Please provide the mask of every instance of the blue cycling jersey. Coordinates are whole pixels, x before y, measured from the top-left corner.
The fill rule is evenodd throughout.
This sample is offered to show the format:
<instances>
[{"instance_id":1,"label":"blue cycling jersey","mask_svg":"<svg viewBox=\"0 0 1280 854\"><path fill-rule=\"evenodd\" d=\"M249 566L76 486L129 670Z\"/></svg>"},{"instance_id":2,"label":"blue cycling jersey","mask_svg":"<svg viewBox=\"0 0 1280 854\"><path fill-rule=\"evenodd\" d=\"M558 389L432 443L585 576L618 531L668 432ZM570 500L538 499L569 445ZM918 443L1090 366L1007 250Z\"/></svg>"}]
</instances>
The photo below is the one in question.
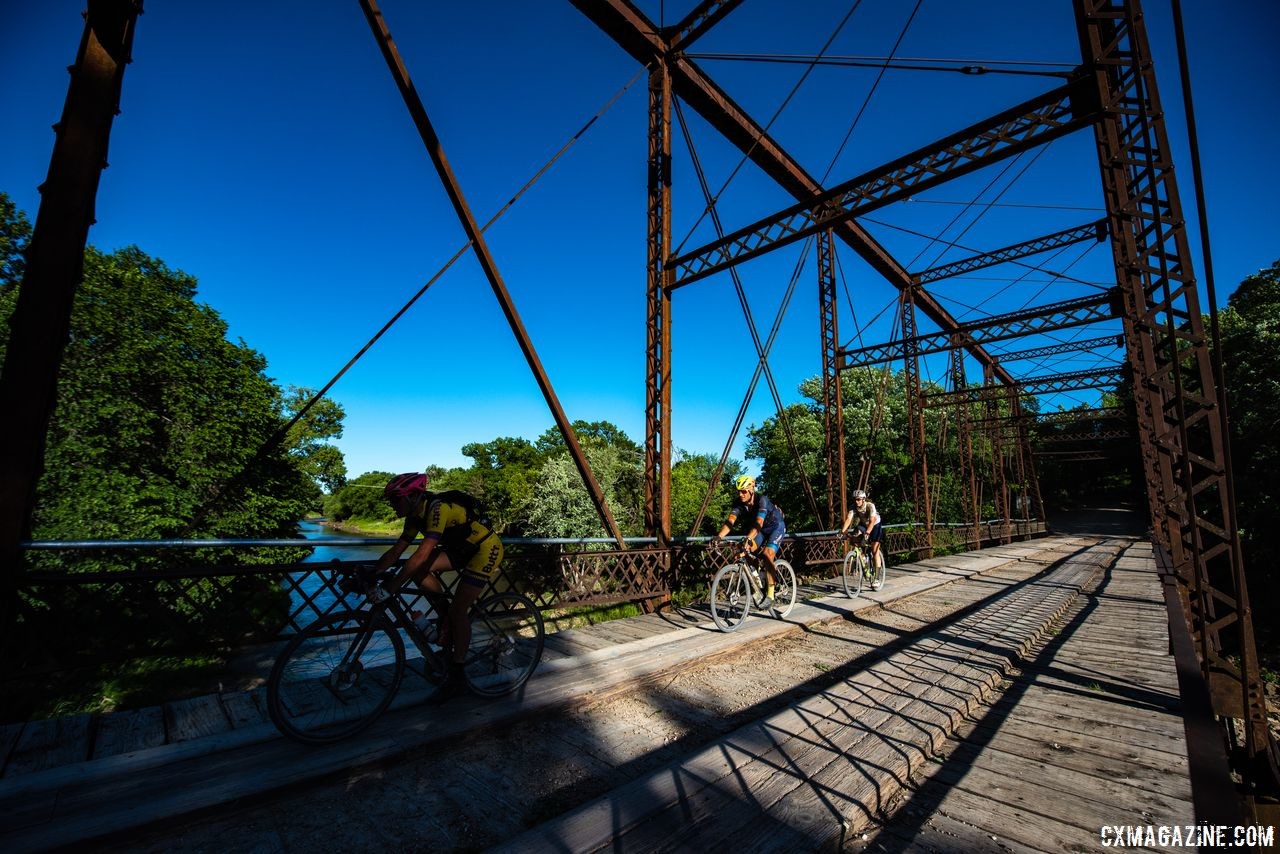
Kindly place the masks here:
<instances>
[{"instance_id":1,"label":"blue cycling jersey","mask_svg":"<svg viewBox=\"0 0 1280 854\"><path fill-rule=\"evenodd\" d=\"M784 525L784 517L782 512L772 501L762 494L755 493L750 504L736 498L730 510L728 521L731 526L739 516L752 518L756 526L763 532L771 531Z\"/></svg>"}]
</instances>

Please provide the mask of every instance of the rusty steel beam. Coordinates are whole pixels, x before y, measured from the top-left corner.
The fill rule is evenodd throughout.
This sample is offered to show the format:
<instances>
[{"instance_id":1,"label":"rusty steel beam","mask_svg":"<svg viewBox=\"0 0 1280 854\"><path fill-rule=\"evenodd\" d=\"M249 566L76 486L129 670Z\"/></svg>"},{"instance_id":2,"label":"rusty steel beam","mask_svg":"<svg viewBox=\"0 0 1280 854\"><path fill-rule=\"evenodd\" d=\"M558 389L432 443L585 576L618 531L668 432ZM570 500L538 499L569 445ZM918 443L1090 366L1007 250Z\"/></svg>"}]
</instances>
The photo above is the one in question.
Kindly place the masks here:
<instances>
[{"instance_id":1,"label":"rusty steel beam","mask_svg":"<svg viewBox=\"0 0 1280 854\"><path fill-rule=\"evenodd\" d=\"M669 51L685 51L729 13L742 4L743 0L704 0L678 24L663 31L662 36L668 46Z\"/></svg>"},{"instance_id":2,"label":"rusty steel beam","mask_svg":"<svg viewBox=\"0 0 1280 854\"><path fill-rule=\"evenodd\" d=\"M46 180L40 187L41 199L14 310L9 320L9 334L0 381L0 412L4 412L0 457L0 586L5 621L0 626L0 641L14 626L18 578L22 570L20 543L28 537L37 484L43 470L48 427L58 399L58 375L69 335L75 294L83 278L83 262L88 233L94 219L96 194L106 161L113 118L118 114L125 66L131 61L131 50L141 3L136 0L90 0L85 13L85 26L74 64L69 67L70 81L60 121L54 126L55 138Z\"/></svg>"},{"instance_id":3,"label":"rusty steel beam","mask_svg":"<svg viewBox=\"0 0 1280 854\"><path fill-rule=\"evenodd\" d=\"M1116 388L1123 380L1127 370L1123 367L1117 367L1025 378L1019 382L1017 389L1022 394L1037 395L1096 389ZM936 393L924 396L924 405L929 408L958 405L964 403L975 403L984 399L982 389L962 389ZM995 417L989 408L986 421L997 420L1009 420L1012 416Z\"/></svg>"},{"instance_id":4,"label":"rusty steel beam","mask_svg":"<svg viewBox=\"0 0 1280 854\"><path fill-rule=\"evenodd\" d=\"M842 393L837 355L839 345L837 287L835 269L834 242L833 233L829 229L817 235L819 315L820 319L824 433L827 470L827 502L829 525L834 528L841 524L847 513L847 508Z\"/></svg>"},{"instance_id":5,"label":"rusty steel beam","mask_svg":"<svg viewBox=\"0 0 1280 854\"><path fill-rule=\"evenodd\" d=\"M665 544L671 540L670 498L671 484L671 387L672 353L671 339L672 303L664 264L671 241L671 118L672 101L669 70L665 62L657 62L650 70L648 93L648 165L646 294L646 417L644 493L645 497L644 517L646 534Z\"/></svg>"},{"instance_id":6,"label":"rusty steel beam","mask_svg":"<svg viewBox=\"0 0 1280 854\"><path fill-rule=\"evenodd\" d=\"M1074 442L1092 442L1125 439L1133 439L1133 433L1126 428L1118 428L1074 433L1036 435L1035 442L1042 444L1065 443Z\"/></svg>"},{"instance_id":7,"label":"rusty steel beam","mask_svg":"<svg viewBox=\"0 0 1280 854\"><path fill-rule=\"evenodd\" d=\"M1166 128L1141 6L1137 0L1075 0L1074 7L1085 74L1096 90L1103 115L1093 128L1117 276L1124 298L1128 358L1134 374L1134 387L1152 520L1158 546L1168 550L1180 600L1199 652L1202 674L1209 687L1215 713L1224 721L1239 719L1243 733L1243 759L1236 768L1244 779L1243 794L1252 809L1257 797L1280 793L1280 754L1270 734L1227 458L1225 409L1215 382L1220 350L1211 347L1204 325ZM1223 737L1233 752L1236 747L1234 727L1224 725Z\"/></svg>"},{"instance_id":8,"label":"rusty steel beam","mask_svg":"<svg viewBox=\"0 0 1280 854\"><path fill-rule=\"evenodd\" d=\"M916 322L913 298L915 289L909 287L900 291L900 299L902 339L907 342L903 361L904 371L909 453L912 461L914 510L918 521L924 526L926 539L925 557L931 557L933 548L932 504L930 498L928 477L927 442L924 419L925 400L920 379L918 355L910 343L916 339Z\"/></svg>"},{"instance_id":9,"label":"rusty steel beam","mask_svg":"<svg viewBox=\"0 0 1280 854\"><path fill-rule=\"evenodd\" d=\"M864 215L881 207L1088 126L1096 112L1096 96L1078 79L1020 104L896 160L832 188L813 199L808 199L671 260L678 288L726 268L790 244L836 222Z\"/></svg>"},{"instance_id":10,"label":"rusty steel beam","mask_svg":"<svg viewBox=\"0 0 1280 854\"><path fill-rule=\"evenodd\" d=\"M980 503L978 496L977 481L972 438L972 421L970 407L961 405L958 409L957 426L957 439L960 468L960 484L967 494L966 510L968 511L966 521L976 529L981 525ZM968 388L962 349L957 340L950 352L950 376L953 390ZM978 548L981 544L979 537Z\"/></svg>"},{"instance_id":11,"label":"rusty steel beam","mask_svg":"<svg viewBox=\"0 0 1280 854\"><path fill-rule=\"evenodd\" d=\"M559 428L603 525L621 548L625 548L625 542L601 488L595 477L507 289L478 224L468 205L444 152L441 142L416 91L383 17L374 0L359 0L374 36L418 131L485 274Z\"/></svg>"},{"instance_id":12,"label":"rusty steel beam","mask_svg":"<svg viewBox=\"0 0 1280 854\"><path fill-rule=\"evenodd\" d=\"M1117 348L1124 348L1124 338L1122 334L1118 334L1064 343L1026 350L999 354L999 358L1003 362L1036 359L1073 352L1087 352L1106 347Z\"/></svg>"},{"instance_id":13,"label":"rusty steel beam","mask_svg":"<svg viewBox=\"0 0 1280 854\"><path fill-rule=\"evenodd\" d=\"M1107 238L1106 219L1064 230L947 264L934 267L913 275L916 283L925 284L1055 249L1069 246L1089 240L1100 242Z\"/></svg>"},{"instance_id":14,"label":"rusty steel beam","mask_svg":"<svg viewBox=\"0 0 1280 854\"><path fill-rule=\"evenodd\" d=\"M1111 319L1118 313L1114 294L1110 293L1069 300L965 323L949 332L931 333L916 337L911 343L920 356L943 352L953 347L953 336L981 344L1063 329ZM898 341L850 350L842 350L840 367L845 368L878 364L902 358L906 342ZM995 357L993 363L1003 357Z\"/></svg>"},{"instance_id":15,"label":"rusty steel beam","mask_svg":"<svg viewBox=\"0 0 1280 854\"><path fill-rule=\"evenodd\" d=\"M692 107L715 129L781 187L799 201L812 200L827 192L808 172L689 58L678 52L669 57L668 68L672 78L673 92ZM670 52L670 48L655 25L626 0L569 0L573 5L639 63L648 67ZM855 219L849 218L832 223L833 234L848 245L888 282L900 289L913 285L910 275ZM918 290L913 296L917 309L944 330L956 329L958 322L928 291ZM1013 377L979 345L967 343L966 350L983 365L992 367L997 378L1004 383L1013 383Z\"/></svg>"},{"instance_id":16,"label":"rusty steel beam","mask_svg":"<svg viewBox=\"0 0 1280 854\"><path fill-rule=\"evenodd\" d=\"M1005 536L1000 537L1003 544L1008 542L1007 534L1011 517L1004 457L1004 438L998 428L988 427L988 437L991 448L991 465L993 501L996 516L1003 520ZM977 392L977 398L984 406L987 422L992 423L1000 413L1000 403L999 388L995 385L990 371L984 371L984 383L979 389L971 390ZM967 403L964 392L969 390L961 390L954 393L962 405ZM1012 417L1011 412L1005 417Z\"/></svg>"},{"instance_id":17,"label":"rusty steel beam","mask_svg":"<svg viewBox=\"0 0 1280 854\"><path fill-rule=\"evenodd\" d=\"M1033 450L1033 456L1037 458L1048 458L1063 462L1100 461L1112 461L1116 459L1117 455L1096 450L1078 451L1051 451Z\"/></svg>"}]
</instances>

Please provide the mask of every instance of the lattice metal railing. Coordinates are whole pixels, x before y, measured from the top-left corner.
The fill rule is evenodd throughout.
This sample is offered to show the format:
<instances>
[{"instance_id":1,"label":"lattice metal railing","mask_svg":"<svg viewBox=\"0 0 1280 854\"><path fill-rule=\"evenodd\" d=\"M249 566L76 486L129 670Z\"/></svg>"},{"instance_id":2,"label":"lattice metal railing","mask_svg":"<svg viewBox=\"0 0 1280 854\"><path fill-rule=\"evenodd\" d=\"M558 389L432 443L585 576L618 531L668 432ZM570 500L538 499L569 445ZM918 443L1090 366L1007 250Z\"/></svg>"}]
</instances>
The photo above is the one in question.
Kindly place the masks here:
<instances>
[{"instance_id":1,"label":"lattice metal railing","mask_svg":"<svg viewBox=\"0 0 1280 854\"><path fill-rule=\"evenodd\" d=\"M224 652L279 641L327 613L360 604L338 587L338 568L368 561L335 561L327 563L282 563L253 565L183 566L139 570L29 571L21 582L17 653L9 658L11 675L64 670L82 664L160 654ZM663 549L644 539L623 550L604 542L507 540L504 568L492 584L493 591L514 589L530 597L544 612L555 612L628 602L651 602L668 599L674 589L706 583L733 556L729 549L711 550L703 542L690 542ZM845 541L833 532L788 537L781 552L800 575L827 575L844 558ZM939 548L968 549L1015 536L1033 536L1044 532L1043 523L1019 522L1010 530L997 521L978 525L936 526ZM886 526L885 552L891 557L913 559L926 555L930 532L917 525ZM152 563L161 551L177 562L174 543L145 550L135 543L116 549L116 562L137 559L144 550ZM103 547L89 557L82 548L64 551L66 566L87 558L102 564ZM415 586L402 591L410 608L423 607ZM453 573L445 575L446 584L457 583ZM367 545L384 545L390 541L368 540ZM302 541L310 546L331 541Z\"/></svg>"}]
</instances>

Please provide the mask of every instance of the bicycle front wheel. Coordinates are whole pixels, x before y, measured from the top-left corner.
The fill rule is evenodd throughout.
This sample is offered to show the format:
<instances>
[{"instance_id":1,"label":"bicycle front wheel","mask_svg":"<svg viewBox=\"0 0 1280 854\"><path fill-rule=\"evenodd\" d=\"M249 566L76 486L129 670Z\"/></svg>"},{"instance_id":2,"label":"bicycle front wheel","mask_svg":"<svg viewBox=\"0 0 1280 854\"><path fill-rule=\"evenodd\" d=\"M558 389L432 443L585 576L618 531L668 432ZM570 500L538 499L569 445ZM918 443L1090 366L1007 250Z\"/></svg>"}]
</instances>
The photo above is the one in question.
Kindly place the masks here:
<instances>
[{"instance_id":1,"label":"bicycle front wheel","mask_svg":"<svg viewBox=\"0 0 1280 854\"><path fill-rule=\"evenodd\" d=\"M865 576L864 567L864 557L860 549L854 547L845 555L842 578L846 595L850 598L855 598L861 593Z\"/></svg>"},{"instance_id":2,"label":"bicycle front wheel","mask_svg":"<svg viewBox=\"0 0 1280 854\"><path fill-rule=\"evenodd\" d=\"M775 602L774 613L781 618L786 618L794 607L798 593L795 573L788 561L778 559L775 563L775 589L774 598Z\"/></svg>"},{"instance_id":3,"label":"bicycle front wheel","mask_svg":"<svg viewBox=\"0 0 1280 854\"><path fill-rule=\"evenodd\" d=\"M886 577L886 566L882 551L877 551L875 558L875 567L871 573L871 582L870 586L872 591L878 591L883 587Z\"/></svg>"},{"instance_id":4,"label":"bicycle front wheel","mask_svg":"<svg viewBox=\"0 0 1280 854\"><path fill-rule=\"evenodd\" d=\"M466 681L473 692L482 696L495 697L513 692L526 682L540 662L545 640L544 626L540 612L527 597L513 592L505 592L482 600L471 608L471 638L464 669Z\"/></svg>"},{"instance_id":5,"label":"bicycle front wheel","mask_svg":"<svg viewBox=\"0 0 1280 854\"><path fill-rule=\"evenodd\" d=\"M713 580L711 587L710 605L713 620L719 629L725 632L731 632L737 629L750 613L752 590L746 567L741 564L729 564L718 571Z\"/></svg>"},{"instance_id":6,"label":"bicycle front wheel","mask_svg":"<svg viewBox=\"0 0 1280 854\"><path fill-rule=\"evenodd\" d=\"M266 687L269 718L284 735L306 744L325 744L349 737L370 725L390 704L400 686L405 666L404 641L382 611L344 611L321 618L292 639L275 662Z\"/></svg>"}]
</instances>

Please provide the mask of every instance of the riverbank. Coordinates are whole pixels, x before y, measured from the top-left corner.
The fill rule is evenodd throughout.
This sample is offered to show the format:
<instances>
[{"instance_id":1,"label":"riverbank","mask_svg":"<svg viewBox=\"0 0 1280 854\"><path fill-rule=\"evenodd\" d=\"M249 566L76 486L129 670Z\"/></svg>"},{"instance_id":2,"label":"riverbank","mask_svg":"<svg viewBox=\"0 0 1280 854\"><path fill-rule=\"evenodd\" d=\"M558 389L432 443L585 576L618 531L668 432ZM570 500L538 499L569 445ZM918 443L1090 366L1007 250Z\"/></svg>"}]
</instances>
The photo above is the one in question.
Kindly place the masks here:
<instances>
[{"instance_id":1,"label":"riverbank","mask_svg":"<svg viewBox=\"0 0 1280 854\"><path fill-rule=\"evenodd\" d=\"M379 537L384 536L397 536L403 531L403 523L399 521L381 522L373 520L360 520L358 524L354 520L334 521L326 519L316 519L315 521L322 527L326 529L354 535Z\"/></svg>"}]
</instances>

